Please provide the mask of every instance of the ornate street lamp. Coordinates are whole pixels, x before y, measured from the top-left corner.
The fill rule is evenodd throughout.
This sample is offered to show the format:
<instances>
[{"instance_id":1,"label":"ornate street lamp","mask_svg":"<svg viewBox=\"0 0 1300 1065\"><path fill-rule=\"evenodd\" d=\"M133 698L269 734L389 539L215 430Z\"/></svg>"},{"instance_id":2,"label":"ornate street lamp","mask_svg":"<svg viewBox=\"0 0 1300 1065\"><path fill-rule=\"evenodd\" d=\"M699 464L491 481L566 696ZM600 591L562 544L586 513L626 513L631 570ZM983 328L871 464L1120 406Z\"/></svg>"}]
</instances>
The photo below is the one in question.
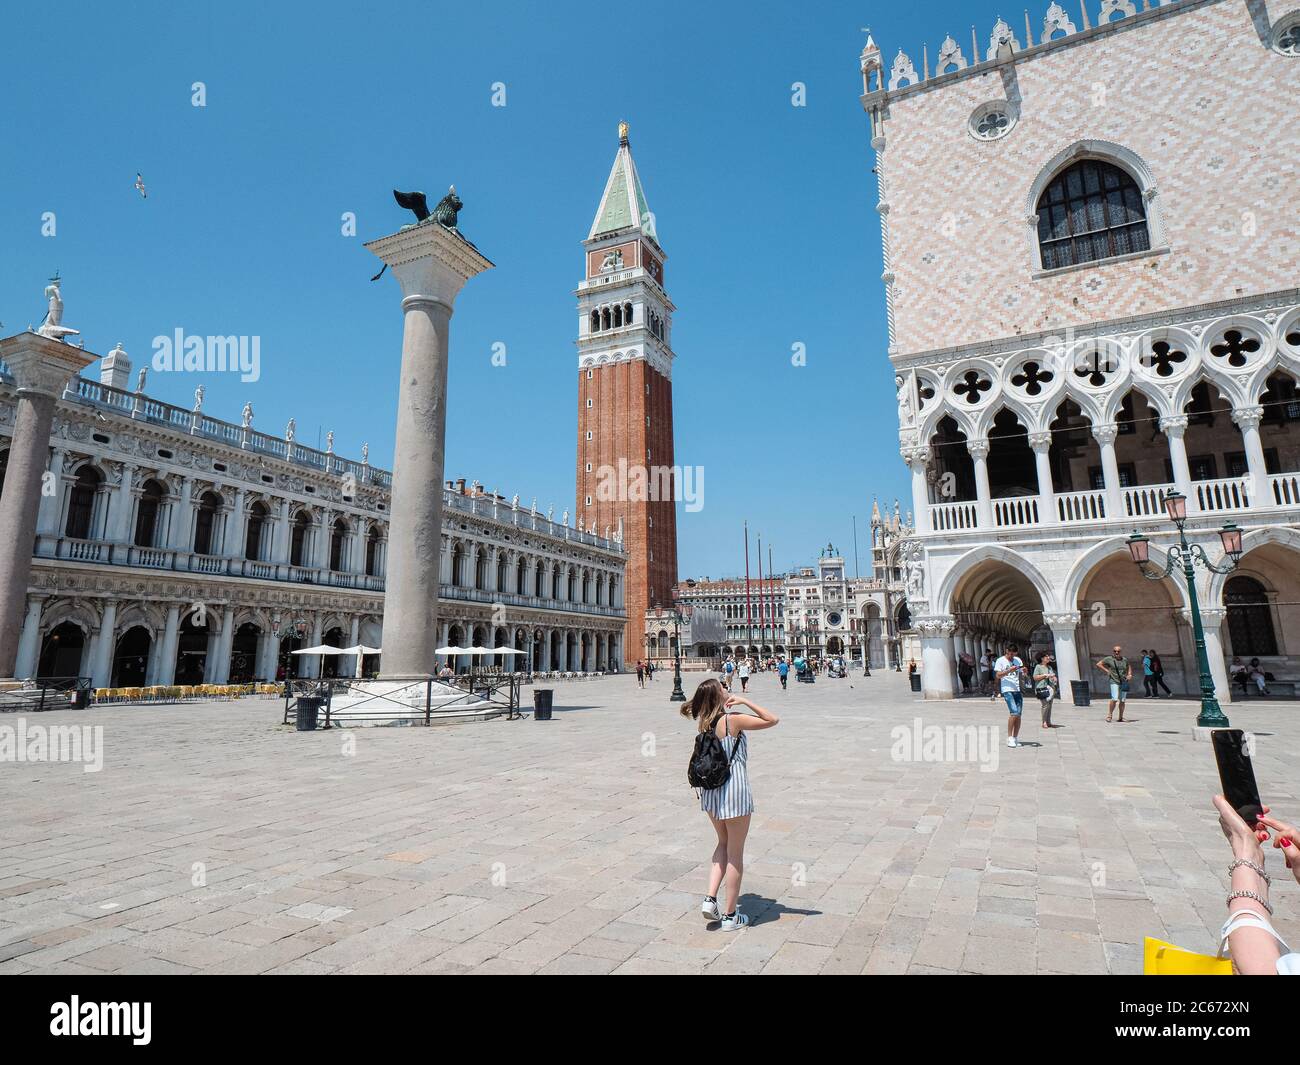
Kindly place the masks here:
<instances>
[{"instance_id":1,"label":"ornate street lamp","mask_svg":"<svg viewBox=\"0 0 1300 1065\"><path fill-rule=\"evenodd\" d=\"M863 635L864 678L868 678L871 676L870 667L870 618L865 616L861 619Z\"/></svg>"},{"instance_id":2,"label":"ornate street lamp","mask_svg":"<svg viewBox=\"0 0 1300 1065\"><path fill-rule=\"evenodd\" d=\"M1169 548L1164 572L1158 573L1146 572L1149 561L1149 539L1135 531L1127 542L1131 557L1144 577L1150 580L1162 580L1170 576L1175 565L1181 563L1188 592L1201 685L1201 709L1197 719L1198 727L1227 728L1230 723L1218 704L1206 648L1195 580L1195 564L1200 564L1214 574L1225 574L1236 568L1242 553L1242 530L1229 521L1219 532L1227 564L1214 565L1200 544L1189 545L1185 533L1187 514L1186 497L1174 489L1163 496L1162 504L1179 531L1180 545Z\"/></svg>"},{"instance_id":3,"label":"ornate street lamp","mask_svg":"<svg viewBox=\"0 0 1300 1065\"><path fill-rule=\"evenodd\" d=\"M279 650L281 640L286 636L291 637L294 645L304 641L310 624L304 619L297 619L285 625L281 614L277 613L271 617L272 627L271 635L276 642L276 660L279 661L281 657ZM287 685L290 678L290 665L293 661L291 655L296 646L291 645L289 656L284 656L285 680Z\"/></svg>"}]
</instances>

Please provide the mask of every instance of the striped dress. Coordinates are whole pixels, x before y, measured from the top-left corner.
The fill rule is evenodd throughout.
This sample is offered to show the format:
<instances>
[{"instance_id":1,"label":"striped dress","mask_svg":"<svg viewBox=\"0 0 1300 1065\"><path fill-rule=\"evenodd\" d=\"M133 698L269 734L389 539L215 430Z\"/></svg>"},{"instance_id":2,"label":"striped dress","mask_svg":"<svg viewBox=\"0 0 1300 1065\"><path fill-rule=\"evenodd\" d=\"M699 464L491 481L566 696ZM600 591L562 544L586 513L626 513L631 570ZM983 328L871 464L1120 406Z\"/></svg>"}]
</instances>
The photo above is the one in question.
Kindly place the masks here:
<instances>
[{"instance_id":1,"label":"striped dress","mask_svg":"<svg viewBox=\"0 0 1300 1065\"><path fill-rule=\"evenodd\" d=\"M754 805L747 774L747 734L743 730L738 737L725 736L721 742L730 760L730 774L728 779L721 787L713 789L700 789L701 809L720 820L744 816L753 813Z\"/></svg>"}]
</instances>

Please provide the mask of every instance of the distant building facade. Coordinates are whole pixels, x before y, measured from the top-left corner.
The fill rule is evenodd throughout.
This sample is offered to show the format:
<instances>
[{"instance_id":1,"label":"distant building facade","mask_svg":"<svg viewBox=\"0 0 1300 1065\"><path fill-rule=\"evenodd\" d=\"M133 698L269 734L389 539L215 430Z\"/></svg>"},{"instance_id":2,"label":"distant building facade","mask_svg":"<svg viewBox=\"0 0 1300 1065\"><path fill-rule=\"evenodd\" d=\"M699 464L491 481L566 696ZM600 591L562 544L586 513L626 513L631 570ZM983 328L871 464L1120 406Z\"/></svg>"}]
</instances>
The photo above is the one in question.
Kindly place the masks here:
<instances>
[{"instance_id":1,"label":"distant building facade","mask_svg":"<svg viewBox=\"0 0 1300 1065\"><path fill-rule=\"evenodd\" d=\"M251 406L239 424L205 414L200 396L191 410L161 402L128 383L129 360L119 347L101 363L102 381L75 376L57 403L48 454L48 493L42 496L25 614L1 622L22 627L15 677L90 676L97 687L274 680L282 671L313 677L321 668L317 656L292 657L290 651L310 645L381 647L390 473L374 466L253 429ZM525 656L497 656L504 667L598 671L621 668L625 622L623 546L461 480L445 483L439 620L441 645L512 646ZM0 363L0 492L8 462L16 403L13 379ZM355 661L326 658L326 671L352 674Z\"/></svg>"}]
</instances>

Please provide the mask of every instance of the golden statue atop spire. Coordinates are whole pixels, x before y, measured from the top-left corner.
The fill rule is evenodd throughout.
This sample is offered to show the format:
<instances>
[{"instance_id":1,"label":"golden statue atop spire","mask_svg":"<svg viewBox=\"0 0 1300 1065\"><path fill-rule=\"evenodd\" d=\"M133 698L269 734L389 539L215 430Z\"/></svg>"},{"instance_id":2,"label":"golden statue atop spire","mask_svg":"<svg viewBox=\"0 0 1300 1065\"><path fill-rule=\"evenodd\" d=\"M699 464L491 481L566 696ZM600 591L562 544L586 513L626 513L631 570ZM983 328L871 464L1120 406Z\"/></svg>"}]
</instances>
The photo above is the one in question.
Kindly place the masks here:
<instances>
[{"instance_id":1,"label":"golden statue atop spire","mask_svg":"<svg viewBox=\"0 0 1300 1065\"><path fill-rule=\"evenodd\" d=\"M618 128L620 145L628 145L628 140L629 126L626 121L620 121Z\"/></svg>"}]
</instances>

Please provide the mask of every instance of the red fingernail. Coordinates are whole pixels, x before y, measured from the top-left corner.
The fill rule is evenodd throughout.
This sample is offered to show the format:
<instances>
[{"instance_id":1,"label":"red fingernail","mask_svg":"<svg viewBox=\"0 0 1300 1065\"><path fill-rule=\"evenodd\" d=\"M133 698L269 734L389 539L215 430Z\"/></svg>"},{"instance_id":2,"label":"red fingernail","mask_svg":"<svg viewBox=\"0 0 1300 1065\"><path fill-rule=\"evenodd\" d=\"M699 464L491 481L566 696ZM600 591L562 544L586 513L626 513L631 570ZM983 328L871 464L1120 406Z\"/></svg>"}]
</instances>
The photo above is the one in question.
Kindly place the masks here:
<instances>
[{"instance_id":1,"label":"red fingernail","mask_svg":"<svg viewBox=\"0 0 1300 1065\"><path fill-rule=\"evenodd\" d=\"M1283 847L1289 847L1294 846L1293 841L1288 837L1284 837L1279 841Z\"/></svg>"}]
</instances>

